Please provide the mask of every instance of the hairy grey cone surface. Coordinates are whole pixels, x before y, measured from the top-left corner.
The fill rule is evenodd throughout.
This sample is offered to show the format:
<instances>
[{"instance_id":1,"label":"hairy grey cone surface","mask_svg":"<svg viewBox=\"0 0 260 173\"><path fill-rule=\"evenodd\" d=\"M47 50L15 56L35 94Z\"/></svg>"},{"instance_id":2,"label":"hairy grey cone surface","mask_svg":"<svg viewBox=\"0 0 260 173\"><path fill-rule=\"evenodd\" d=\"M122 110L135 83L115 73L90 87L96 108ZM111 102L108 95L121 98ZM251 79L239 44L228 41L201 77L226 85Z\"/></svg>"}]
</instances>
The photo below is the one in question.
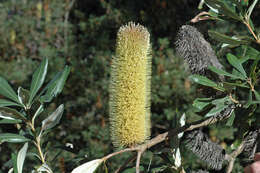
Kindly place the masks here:
<instances>
[{"instance_id":1,"label":"hairy grey cone surface","mask_svg":"<svg viewBox=\"0 0 260 173\"><path fill-rule=\"evenodd\" d=\"M256 153L260 152L260 129L258 129L258 135L257 142L257 146Z\"/></svg>"},{"instance_id":2,"label":"hairy grey cone surface","mask_svg":"<svg viewBox=\"0 0 260 173\"><path fill-rule=\"evenodd\" d=\"M193 171L190 173L210 173L207 171L203 170L199 170L197 171Z\"/></svg>"},{"instance_id":3,"label":"hairy grey cone surface","mask_svg":"<svg viewBox=\"0 0 260 173\"><path fill-rule=\"evenodd\" d=\"M243 153L248 160L251 161L254 159L254 156L256 152L257 148L257 143L259 142L260 134L260 130L256 130L254 131L250 131L246 136L244 140L245 142L245 146L243 152Z\"/></svg>"},{"instance_id":4,"label":"hairy grey cone surface","mask_svg":"<svg viewBox=\"0 0 260 173\"><path fill-rule=\"evenodd\" d=\"M222 66L218 60L213 49L212 49L210 44L205 40L203 36L195 27L188 25L183 25L179 30L175 44L176 44L176 51L177 55L183 58L189 66L189 68L192 74L196 74L205 75L206 69L210 66L214 66L219 69L223 68L222 67Z\"/></svg>"},{"instance_id":5,"label":"hairy grey cone surface","mask_svg":"<svg viewBox=\"0 0 260 173\"><path fill-rule=\"evenodd\" d=\"M188 148L194 153L202 160L206 162L210 167L216 170L218 170L222 169L222 165L225 159L225 150L219 145L211 141L210 140L201 130L196 130L189 132L185 137L186 147Z\"/></svg>"},{"instance_id":6,"label":"hairy grey cone surface","mask_svg":"<svg viewBox=\"0 0 260 173\"><path fill-rule=\"evenodd\" d=\"M218 119L218 121L225 119L231 116L232 113L236 107L237 106L233 104L229 104L228 106L221 111L215 114L214 117L214 118Z\"/></svg>"}]
</instances>

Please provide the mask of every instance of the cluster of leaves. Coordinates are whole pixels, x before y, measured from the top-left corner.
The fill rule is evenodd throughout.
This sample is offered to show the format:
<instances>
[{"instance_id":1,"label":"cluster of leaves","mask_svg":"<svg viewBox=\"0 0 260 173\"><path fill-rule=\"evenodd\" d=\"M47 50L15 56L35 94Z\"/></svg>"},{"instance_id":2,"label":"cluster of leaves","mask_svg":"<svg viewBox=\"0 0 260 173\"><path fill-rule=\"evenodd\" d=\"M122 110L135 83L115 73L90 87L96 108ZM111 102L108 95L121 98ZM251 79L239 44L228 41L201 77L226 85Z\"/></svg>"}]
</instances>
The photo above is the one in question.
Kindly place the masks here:
<instances>
[{"instance_id":1,"label":"cluster of leaves","mask_svg":"<svg viewBox=\"0 0 260 173\"><path fill-rule=\"evenodd\" d=\"M236 20L246 25L250 34L244 35L235 35L231 37L215 31L209 30L209 36L221 43L221 48L226 50L228 53L223 58L226 63L225 67L231 71L230 73L222 69L218 69L213 66L209 67L209 70L220 76L224 76L226 80L218 82L213 81L203 76L196 75L190 76L195 82L215 89L228 96L226 96L217 101L211 98L202 98L204 99L197 98L194 102L194 106L200 111L202 111L210 105L215 105L215 107L205 115L207 116L211 116L215 113L224 109L226 105L233 101L235 104L241 103L243 108L248 109L254 107L253 112L248 113L254 115L255 112L260 100L259 89L259 77L260 73L259 69L260 53L258 50L259 46L259 33L256 38L257 32L250 17L253 10L257 2L257 0L249 4L248 1L243 1L239 2L235 1L205 0L205 4L210 8L209 13L210 17L215 20L226 20L232 22ZM256 120L253 116L248 118L251 126L255 126L251 124ZM235 114L230 118L234 119Z\"/></svg>"},{"instance_id":2,"label":"cluster of leaves","mask_svg":"<svg viewBox=\"0 0 260 173\"><path fill-rule=\"evenodd\" d=\"M17 124L17 133L0 133L0 144L5 143L25 143L18 153L14 151L10 160L11 166L8 162L3 165L9 167L9 172L19 173L23 173L23 164L29 149L34 145L38 152L31 150L30 155L39 159L41 164L34 167L36 172L40 172L45 171L51 173L52 171L46 162L47 160L47 155L45 154L48 150L48 148L42 148L42 144L45 136L50 130L58 124L62 116L64 109L63 103L53 112L51 114L45 111L47 103L51 102L53 98L60 94L63 88L70 71L70 68L66 66L63 71L57 73L53 79L43 88L44 81L46 77L48 65L48 59L44 59L33 75L30 90L19 87L17 93L13 90L9 84L4 78L0 77L0 94L7 99L0 99L0 118L1 116L0 124ZM45 119L41 121L41 126L38 121L40 117L45 117ZM46 114L49 114L47 117Z\"/></svg>"},{"instance_id":3,"label":"cluster of leaves","mask_svg":"<svg viewBox=\"0 0 260 173\"><path fill-rule=\"evenodd\" d=\"M193 102L193 106L197 109L195 110L207 117L213 116L222 111L231 104L238 106L226 122L226 126L237 128L237 132L233 132L234 136L234 140L230 141L226 140L224 148L228 151L231 151L237 147L248 133L253 130L259 129L259 116L260 90L259 82L260 76L260 67L259 63L260 59L259 42L259 27L258 29L254 26L253 21L250 17L254 8L257 4L257 0L251 2L247 1L240 1L205 0L205 3L210 9L208 13L210 19L215 20L219 23L223 23L232 25L232 22L237 22L236 25L245 26L243 29L247 28L248 29L240 33L230 36L215 30L209 30L208 33L210 37L218 42L223 64L225 68L219 69L213 66L209 67L209 70L225 79L220 81L214 81L204 76L196 75L192 75L190 78L196 83L215 89L218 94L210 97L198 98ZM223 128L219 125L212 128ZM251 145L251 152L255 152L253 148ZM225 139L221 135L219 139ZM227 147L226 144L228 144L233 147ZM248 158L244 158L246 161ZM219 132L220 135L223 133ZM211 128L211 130L216 131Z\"/></svg>"}]
</instances>

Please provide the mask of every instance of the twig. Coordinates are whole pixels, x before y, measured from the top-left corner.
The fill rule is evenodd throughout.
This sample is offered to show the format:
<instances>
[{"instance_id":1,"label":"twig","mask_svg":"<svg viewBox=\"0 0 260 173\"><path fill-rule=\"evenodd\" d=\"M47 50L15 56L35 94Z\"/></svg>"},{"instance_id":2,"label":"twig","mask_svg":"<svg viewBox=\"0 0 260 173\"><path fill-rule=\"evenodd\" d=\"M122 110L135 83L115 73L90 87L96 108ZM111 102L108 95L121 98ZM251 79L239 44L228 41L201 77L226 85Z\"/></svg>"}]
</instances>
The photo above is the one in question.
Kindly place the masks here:
<instances>
[{"instance_id":1,"label":"twig","mask_svg":"<svg viewBox=\"0 0 260 173\"><path fill-rule=\"evenodd\" d=\"M196 23L202 20L206 20L210 19L210 14L208 12L204 11L202 12L197 15L192 19L189 21L192 23Z\"/></svg>"},{"instance_id":2,"label":"twig","mask_svg":"<svg viewBox=\"0 0 260 173\"><path fill-rule=\"evenodd\" d=\"M242 22L246 25L250 32L253 36L258 44L260 44L260 40L256 35L253 30L248 21L244 21Z\"/></svg>"},{"instance_id":3,"label":"twig","mask_svg":"<svg viewBox=\"0 0 260 173\"><path fill-rule=\"evenodd\" d=\"M104 161L105 161L110 158L116 155L126 152L132 151L136 151L136 148L128 148L121 150L110 154L102 158Z\"/></svg>"},{"instance_id":4,"label":"twig","mask_svg":"<svg viewBox=\"0 0 260 173\"><path fill-rule=\"evenodd\" d=\"M241 154L242 150L243 151L245 145L245 141L242 141L242 142L236 150L229 155L229 160L230 158L229 163L229 165L228 165L226 173L230 173L232 172L235 160L238 155Z\"/></svg>"},{"instance_id":5,"label":"twig","mask_svg":"<svg viewBox=\"0 0 260 173\"><path fill-rule=\"evenodd\" d=\"M38 137L36 137L36 141L34 141L35 146L36 146L42 162L44 164L45 163L45 159L43 155L43 153L41 149L40 142L40 138Z\"/></svg>"},{"instance_id":6,"label":"twig","mask_svg":"<svg viewBox=\"0 0 260 173\"><path fill-rule=\"evenodd\" d=\"M45 163L45 158L42 151L41 146L41 141L40 141L41 139L41 135L37 136L36 136L34 141L33 142L37 149L40 156L41 162L44 163ZM34 126L31 122L27 122L27 123L30 127L32 131L34 134L35 135L36 135L36 131Z\"/></svg>"},{"instance_id":7,"label":"twig","mask_svg":"<svg viewBox=\"0 0 260 173\"><path fill-rule=\"evenodd\" d=\"M143 151L138 151L137 155L136 166L136 173L140 173L140 163L142 152Z\"/></svg>"},{"instance_id":8,"label":"twig","mask_svg":"<svg viewBox=\"0 0 260 173\"><path fill-rule=\"evenodd\" d=\"M227 118L231 116L232 111L231 110L228 114L220 116L213 116L204 120L200 120L183 126L158 135L150 140L149 140L144 144L139 145L129 148L124 149L110 154L102 158L105 161L110 158L116 155L126 152L133 151L137 151L137 156L136 169L138 172L139 168L140 160L142 153L143 153L148 149L166 140L170 137L176 136L178 134L182 132L190 131L201 127L210 125Z\"/></svg>"},{"instance_id":9,"label":"twig","mask_svg":"<svg viewBox=\"0 0 260 173\"><path fill-rule=\"evenodd\" d=\"M238 104L240 102L231 96L233 95L230 93L229 96L230 100L235 103Z\"/></svg>"},{"instance_id":10,"label":"twig","mask_svg":"<svg viewBox=\"0 0 260 173\"><path fill-rule=\"evenodd\" d=\"M254 86L252 83L252 81L250 77L247 81L247 82L250 86L252 92L254 92L255 91Z\"/></svg>"}]
</instances>

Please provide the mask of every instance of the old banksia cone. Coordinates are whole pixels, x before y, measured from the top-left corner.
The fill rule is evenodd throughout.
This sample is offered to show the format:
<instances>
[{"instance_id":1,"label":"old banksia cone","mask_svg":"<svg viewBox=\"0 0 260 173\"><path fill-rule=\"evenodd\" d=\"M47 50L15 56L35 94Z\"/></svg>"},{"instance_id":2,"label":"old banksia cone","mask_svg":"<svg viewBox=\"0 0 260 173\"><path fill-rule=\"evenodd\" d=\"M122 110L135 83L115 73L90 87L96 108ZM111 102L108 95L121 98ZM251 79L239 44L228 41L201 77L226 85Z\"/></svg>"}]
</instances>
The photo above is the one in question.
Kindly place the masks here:
<instances>
[{"instance_id":1,"label":"old banksia cone","mask_svg":"<svg viewBox=\"0 0 260 173\"><path fill-rule=\"evenodd\" d=\"M183 58L188 63L190 71L194 74L198 74L205 75L206 71L209 66L214 66L219 69L223 68L222 67L222 66L218 60L213 49L212 49L210 44L205 40L203 36L195 27L188 25L183 25L179 30L178 35L177 33L176 49L176 53Z\"/></svg>"},{"instance_id":2,"label":"old banksia cone","mask_svg":"<svg viewBox=\"0 0 260 173\"><path fill-rule=\"evenodd\" d=\"M112 58L111 70L110 93L110 121L111 135L113 143L116 147L122 147L131 146L142 143L150 137L150 87L151 65L151 57L149 56L150 44L150 35L146 28L138 24L131 22L126 25L121 27L117 33L116 56Z\"/></svg>"}]
</instances>

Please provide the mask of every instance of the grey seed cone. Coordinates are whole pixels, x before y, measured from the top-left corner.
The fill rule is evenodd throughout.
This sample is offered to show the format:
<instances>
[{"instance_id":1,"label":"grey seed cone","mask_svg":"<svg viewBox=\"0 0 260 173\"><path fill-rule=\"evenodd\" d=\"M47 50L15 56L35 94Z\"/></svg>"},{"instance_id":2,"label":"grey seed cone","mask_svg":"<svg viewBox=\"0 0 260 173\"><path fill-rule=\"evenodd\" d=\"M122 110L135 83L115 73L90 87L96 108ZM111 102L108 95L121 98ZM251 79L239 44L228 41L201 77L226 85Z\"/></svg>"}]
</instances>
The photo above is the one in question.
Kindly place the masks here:
<instances>
[{"instance_id":1,"label":"grey seed cone","mask_svg":"<svg viewBox=\"0 0 260 173\"><path fill-rule=\"evenodd\" d=\"M175 44L176 44L176 52L178 56L182 57L189 66L189 68L192 74L196 74L205 75L206 69L210 66L214 66L217 68L221 69L222 67L215 54L215 53L211 47L211 45L205 40L203 36L195 27L188 25L183 25L179 30Z\"/></svg>"},{"instance_id":2,"label":"grey seed cone","mask_svg":"<svg viewBox=\"0 0 260 173\"><path fill-rule=\"evenodd\" d=\"M197 171L193 171L190 173L210 173L207 171L203 170L199 170Z\"/></svg>"},{"instance_id":3,"label":"grey seed cone","mask_svg":"<svg viewBox=\"0 0 260 173\"><path fill-rule=\"evenodd\" d=\"M185 137L186 147L188 148L202 160L206 162L210 167L216 170L218 170L222 169L222 166L225 159L225 150L219 145L213 142L200 130L196 130L189 132Z\"/></svg>"},{"instance_id":4,"label":"grey seed cone","mask_svg":"<svg viewBox=\"0 0 260 173\"><path fill-rule=\"evenodd\" d=\"M257 130L253 131L250 131L246 136L244 140L245 141L245 145L243 153L244 154L246 158L248 158L249 161L254 159L254 156L258 148L257 145L259 141L260 135L260 129Z\"/></svg>"}]
</instances>

